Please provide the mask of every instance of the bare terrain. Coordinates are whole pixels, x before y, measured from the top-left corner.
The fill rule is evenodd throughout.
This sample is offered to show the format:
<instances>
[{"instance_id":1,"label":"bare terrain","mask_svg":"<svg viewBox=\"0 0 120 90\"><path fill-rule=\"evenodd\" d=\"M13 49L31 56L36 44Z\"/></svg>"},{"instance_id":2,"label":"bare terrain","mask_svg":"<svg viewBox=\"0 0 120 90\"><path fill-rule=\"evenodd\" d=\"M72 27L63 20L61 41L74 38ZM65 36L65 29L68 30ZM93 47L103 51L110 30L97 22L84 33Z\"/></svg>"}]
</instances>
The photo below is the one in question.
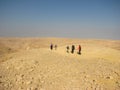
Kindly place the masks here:
<instances>
[{"instance_id":1,"label":"bare terrain","mask_svg":"<svg viewBox=\"0 0 120 90\"><path fill-rule=\"evenodd\" d=\"M0 90L120 90L120 40L104 40L84 39L78 39L56 38L0 38ZM66 46L69 45L71 49L71 46L73 43L76 47L75 52L74 54L68 53L66 51ZM49 47L50 43L57 44L58 46L57 50L50 50ZM81 55L77 55L77 46L80 44L82 48Z\"/></svg>"}]
</instances>

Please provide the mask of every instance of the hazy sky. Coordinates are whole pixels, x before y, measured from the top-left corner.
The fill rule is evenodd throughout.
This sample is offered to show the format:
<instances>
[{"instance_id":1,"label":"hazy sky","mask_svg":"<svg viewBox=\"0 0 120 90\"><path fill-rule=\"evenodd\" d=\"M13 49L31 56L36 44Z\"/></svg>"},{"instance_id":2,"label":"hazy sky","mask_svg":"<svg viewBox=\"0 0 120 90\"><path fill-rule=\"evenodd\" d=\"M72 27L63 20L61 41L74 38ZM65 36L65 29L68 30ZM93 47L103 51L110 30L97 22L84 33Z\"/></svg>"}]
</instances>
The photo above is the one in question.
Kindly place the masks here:
<instances>
[{"instance_id":1,"label":"hazy sky","mask_svg":"<svg viewBox=\"0 0 120 90\"><path fill-rule=\"evenodd\" d=\"M21 37L68 37L73 38L71 37L78 38L91 38L112 39L120 39L120 0L0 0L0 37L4 36Z\"/></svg>"}]
</instances>

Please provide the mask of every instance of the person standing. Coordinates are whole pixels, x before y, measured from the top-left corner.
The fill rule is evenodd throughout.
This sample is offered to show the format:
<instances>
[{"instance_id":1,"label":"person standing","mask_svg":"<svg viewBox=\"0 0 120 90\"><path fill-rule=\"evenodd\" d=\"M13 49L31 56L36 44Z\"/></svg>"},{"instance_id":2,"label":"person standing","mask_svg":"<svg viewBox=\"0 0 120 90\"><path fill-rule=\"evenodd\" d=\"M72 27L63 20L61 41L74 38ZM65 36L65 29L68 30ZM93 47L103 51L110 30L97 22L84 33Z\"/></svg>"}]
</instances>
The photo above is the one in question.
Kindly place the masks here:
<instances>
[{"instance_id":1,"label":"person standing","mask_svg":"<svg viewBox=\"0 0 120 90\"><path fill-rule=\"evenodd\" d=\"M75 49L75 46L73 44L72 47L71 53L73 54Z\"/></svg>"},{"instance_id":2,"label":"person standing","mask_svg":"<svg viewBox=\"0 0 120 90\"><path fill-rule=\"evenodd\" d=\"M53 48L53 44L51 44L50 47L51 51Z\"/></svg>"},{"instance_id":3,"label":"person standing","mask_svg":"<svg viewBox=\"0 0 120 90\"><path fill-rule=\"evenodd\" d=\"M55 50L57 50L57 45L55 45Z\"/></svg>"},{"instance_id":4,"label":"person standing","mask_svg":"<svg viewBox=\"0 0 120 90\"><path fill-rule=\"evenodd\" d=\"M78 54L81 54L81 45L79 45L78 48Z\"/></svg>"},{"instance_id":5,"label":"person standing","mask_svg":"<svg viewBox=\"0 0 120 90\"><path fill-rule=\"evenodd\" d=\"M69 53L69 46L67 46L66 49L67 49L67 53Z\"/></svg>"}]
</instances>

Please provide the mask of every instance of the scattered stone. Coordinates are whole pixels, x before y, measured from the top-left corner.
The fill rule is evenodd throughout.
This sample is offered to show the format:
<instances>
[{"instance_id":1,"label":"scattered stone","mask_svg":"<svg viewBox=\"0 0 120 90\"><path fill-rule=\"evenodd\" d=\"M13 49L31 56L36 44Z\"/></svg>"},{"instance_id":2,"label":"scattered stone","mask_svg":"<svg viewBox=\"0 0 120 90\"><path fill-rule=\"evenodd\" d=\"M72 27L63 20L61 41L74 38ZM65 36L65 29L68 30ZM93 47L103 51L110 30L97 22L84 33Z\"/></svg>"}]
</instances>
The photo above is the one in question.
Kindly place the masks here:
<instances>
[{"instance_id":1,"label":"scattered stone","mask_svg":"<svg viewBox=\"0 0 120 90\"><path fill-rule=\"evenodd\" d=\"M95 80L92 81L95 82Z\"/></svg>"},{"instance_id":2,"label":"scattered stone","mask_svg":"<svg viewBox=\"0 0 120 90\"><path fill-rule=\"evenodd\" d=\"M120 76L119 73L115 72L114 73L118 75L116 76Z\"/></svg>"},{"instance_id":3,"label":"scattered stone","mask_svg":"<svg viewBox=\"0 0 120 90\"><path fill-rule=\"evenodd\" d=\"M23 73L21 76L22 77L24 77Z\"/></svg>"},{"instance_id":4,"label":"scattered stone","mask_svg":"<svg viewBox=\"0 0 120 90\"><path fill-rule=\"evenodd\" d=\"M117 84L120 82L116 81L116 85Z\"/></svg>"},{"instance_id":5,"label":"scattered stone","mask_svg":"<svg viewBox=\"0 0 120 90\"><path fill-rule=\"evenodd\" d=\"M21 83L24 84L26 82L22 81Z\"/></svg>"},{"instance_id":6,"label":"scattered stone","mask_svg":"<svg viewBox=\"0 0 120 90\"><path fill-rule=\"evenodd\" d=\"M36 90L38 90L38 88L33 89Z\"/></svg>"},{"instance_id":7,"label":"scattered stone","mask_svg":"<svg viewBox=\"0 0 120 90\"><path fill-rule=\"evenodd\" d=\"M107 76L106 79L113 79L113 77L111 76Z\"/></svg>"},{"instance_id":8,"label":"scattered stone","mask_svg":"<svg viewBox=\"0 0 120 90\"><path fill-rule=\"evenodd\" d=\"M7 49L10 51L13 49L9 48Z\"/></svg>"},{"instance_id":9,"label":"scattered stone","mask_svg":"<svg viewBox=\"0 0 120 90\"><path fill-rule=\"evenodd\" d=\"M109 75L107 78L106 76L106 79L110 79Z\"/></svg>"},{"instance_id":10,"label":"scattered stone","mask_svg":"<svg viewBox=\"0 0 120 90\"><path fill-rule=\"evenodd\" d=\"M0 85L2 83L0 80Z\"/></svg>"}]
</instances>

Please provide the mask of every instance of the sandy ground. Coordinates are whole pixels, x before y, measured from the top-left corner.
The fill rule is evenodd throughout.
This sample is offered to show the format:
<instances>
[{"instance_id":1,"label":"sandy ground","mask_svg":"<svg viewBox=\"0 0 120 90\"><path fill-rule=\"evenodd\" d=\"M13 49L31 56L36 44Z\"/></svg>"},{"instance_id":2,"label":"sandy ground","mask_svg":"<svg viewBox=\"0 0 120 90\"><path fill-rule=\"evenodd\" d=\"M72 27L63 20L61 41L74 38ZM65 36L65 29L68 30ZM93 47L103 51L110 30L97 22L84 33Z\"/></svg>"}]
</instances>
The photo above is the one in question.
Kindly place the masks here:
<instances>
[{"instance_id":1,"label":"sandy ground","mask_svg":"<svg viewBox=\"0 0 120 90\"><path fill-rule=\"evenodd\" d=\"M0 90L120 90L120 41L118 40L89 40L73 39L45 38L35 38L37 39L27 38L20 39L18 38L0 38ZM80 55L77 54L77 49L76 49L74 54L68 53L66 51L66 47L67 45L71 46L73 44L77 46L80 44L82 47L82 54ZM57 50L51 50L50 51L49 46L51 42L58 45L58 46Z\"/></svg>"}]
</instances>

